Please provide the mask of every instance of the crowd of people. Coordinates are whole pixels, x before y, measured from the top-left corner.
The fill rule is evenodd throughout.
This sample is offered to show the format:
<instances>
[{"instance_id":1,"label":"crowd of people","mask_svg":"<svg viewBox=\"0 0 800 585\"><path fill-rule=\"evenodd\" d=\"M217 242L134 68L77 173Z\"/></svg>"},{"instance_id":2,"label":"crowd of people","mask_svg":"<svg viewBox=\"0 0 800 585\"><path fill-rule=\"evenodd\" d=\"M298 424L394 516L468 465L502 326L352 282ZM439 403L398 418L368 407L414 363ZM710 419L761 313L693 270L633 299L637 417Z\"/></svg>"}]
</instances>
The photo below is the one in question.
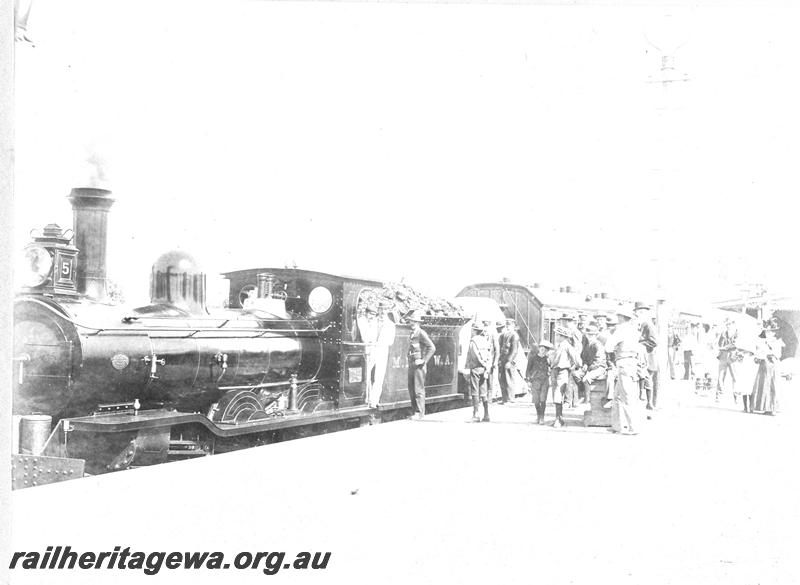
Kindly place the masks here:
<instances>
[{"instance_id":1,"label":"crowd of people","mask_svg":"<svg viewBox=\"0 0 800 585\"><path fill-rule=\"evenodd\" d=\"M684 380L694 380L696 392L710 391L716 375L716 401L728 394L732 395L735 402L741 401L743 412L758 412L774 416L778 411L779 375L777 367L780 361L784 344L777 336L779 328L774 318L764 322L759 338L751 338L738 332L734 321L729 319L721 333L717 336L710 327L692 324L684 337L673 334L671 342L670 365L674 377L675 366L674 362L682 353L684 369Z\"/></svg>"},{"instance_id":2,"label":"crowd of people","mask_svg":"<svg viewBox=\"0 0 800 585\"><path fill-rule=\"evenodd\" d=\"M554 343L544 339L530 350L526 361L513 319L507 319L499 333L497 323L491 320L473 322L464 372L473 406L472 421L490 422L490 404L494 401L504 404L515 401L516 396L529 390L536 412L536 424L545 425L548 398L554 405L553 428L564 427L564 405L574 408L582 402L588 409L593 391L602 394L602 408L611 410L611 431L624 435L637 435L656 407L660 382L656 349L658 342L655 325L651 317L652 305L637 301L631 311L620 306L615 315L563 313L554 323ZM752 344L739 337L733 321L727 321L725 329L715 341L718 365L717 399L729 388L737 401L741 399L745 411L776 414L778 406L777 364L781 357L782 342L775 336L778 328L774 321L765 322L759 341ZM413 326L409 346L409 392L415 419L424 417L424 385L425 365L434 352L433 343L420 326L421 318L414 311L406 320ZM671 378L675 377L676 357L682 350L685 380L695 378L695 359L702 344L697 325L692 325L688 334L681 338L671 337L668 362ZM747 375L750 364L758 369L752 376Z\"/></svg>"},{"instance_id":3,"label":"crowd of people","mask_svg":"<svg viewBox=\"0 0 800 585\"><path fill-rule=\"evenodd\" d=\"M545 339L531 349L525 365L514 320L508 318L500 335L495 335L495 323L491 321L475 322L467 356L466 367L473 407L473 422L490 421L489 405L492 400L495 378L499 386L499 403L513 402L520 389L523 375L529 387L539 424L545 424L546 405L549 397L555 406L554 428L564 427L563 409L565 405L575 407L578 403L589 404L592 391L601 389L606 397L604 406L612 410L613 422L612 429L623 434L635 434L640 430L640 410L654 409L657 400L658 374L654 351L657 344L654 325L649 317L651 306L637 302L632 312L620 309L614 317L598 313L591 320L589 315L565 313L557 320L554 330L554 344Z\"/></svg>"},{"instance_id":4,"label":"crowd of people","mask_svg":"<svg viewBox=\"0 0 800 585\"><path fill-rule=\"evenodd\" d=\"M646 411L656 408L659 384L656 354L657 339L654 325L650 317L651 306L643 302L637 302L632 311L620 307L615 315L596 314L591 318L587 315L562 314L555 327L555 345L543 340L529 356L525 376L531 385L532 397L537 413L537 424L544 424L547 399L549 393L555 408L555 418L552 424L556 429L564 426L563 410L565 403L573 407L578 399L588 405L593 391L603 396L603 407L611 409L611 431L626 435L640 432Z\"/></svg>"}]
</instances>

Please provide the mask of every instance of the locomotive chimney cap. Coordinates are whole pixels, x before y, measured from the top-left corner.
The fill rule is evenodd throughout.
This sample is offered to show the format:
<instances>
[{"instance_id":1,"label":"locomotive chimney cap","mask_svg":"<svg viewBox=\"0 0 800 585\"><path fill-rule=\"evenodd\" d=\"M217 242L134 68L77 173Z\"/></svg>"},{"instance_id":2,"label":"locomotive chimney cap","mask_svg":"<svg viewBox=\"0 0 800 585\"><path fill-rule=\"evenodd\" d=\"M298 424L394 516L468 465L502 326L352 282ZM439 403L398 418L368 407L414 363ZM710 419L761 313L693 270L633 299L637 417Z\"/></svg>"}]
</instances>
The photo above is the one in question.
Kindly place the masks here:
<instances>
[{"instance_id":1,"label":"locomotive chimney cap","mask_svg":"<svg viewBox=\"0 0 800 585\"><path fill-rule=\"evenodd\" d=\"M111 191L106 189L90 187L78 187L72 189L68 197L74 206L79 207L96 207L109 209L115 200L111 195Z\"/></svg>"}]
</instances>

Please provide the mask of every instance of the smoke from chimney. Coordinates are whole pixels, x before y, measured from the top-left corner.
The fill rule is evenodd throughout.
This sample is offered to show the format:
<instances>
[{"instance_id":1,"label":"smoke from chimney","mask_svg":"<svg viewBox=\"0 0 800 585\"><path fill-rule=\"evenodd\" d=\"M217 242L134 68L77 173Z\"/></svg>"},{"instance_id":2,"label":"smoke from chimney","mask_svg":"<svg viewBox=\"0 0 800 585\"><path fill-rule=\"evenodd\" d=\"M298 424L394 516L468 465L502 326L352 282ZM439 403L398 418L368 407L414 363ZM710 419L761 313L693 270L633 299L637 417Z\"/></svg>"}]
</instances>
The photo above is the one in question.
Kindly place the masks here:
<instances>
[{"instance_id":1,"label":"smoke from chimney","mask_svg":"<svg viewBox=\"0 0 800 585\"><path fill-rule=\"evenodd\" d=\"M109 174L109 165L106 157L100 154L101 149L96 145L89 145L85 151L85 156L80 166L80 174L75 177L80 183L86 187L98 189L108 189L110 185Z\"/></svg>"}]
</instances>

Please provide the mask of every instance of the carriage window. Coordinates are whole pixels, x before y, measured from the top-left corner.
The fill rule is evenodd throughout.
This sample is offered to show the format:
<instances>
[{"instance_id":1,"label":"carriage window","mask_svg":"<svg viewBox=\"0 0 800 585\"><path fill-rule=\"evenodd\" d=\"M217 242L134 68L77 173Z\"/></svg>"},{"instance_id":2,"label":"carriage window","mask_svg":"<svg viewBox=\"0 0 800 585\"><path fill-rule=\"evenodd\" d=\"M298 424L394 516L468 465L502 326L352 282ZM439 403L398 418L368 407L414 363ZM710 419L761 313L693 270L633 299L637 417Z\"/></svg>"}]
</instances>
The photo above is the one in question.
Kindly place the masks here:
<instances>
[{"instance_id":1,"label":"carriage window","mask_svg":"<svg viewBox=\"0 0 800 585\"><path fill-rule=\"evenodd\" d=\"M555 333L556 321L555 319L545 318L544 320L543 335L543 339L550 341L553 344L555 340Z\"/></svg>"}]
</instances>

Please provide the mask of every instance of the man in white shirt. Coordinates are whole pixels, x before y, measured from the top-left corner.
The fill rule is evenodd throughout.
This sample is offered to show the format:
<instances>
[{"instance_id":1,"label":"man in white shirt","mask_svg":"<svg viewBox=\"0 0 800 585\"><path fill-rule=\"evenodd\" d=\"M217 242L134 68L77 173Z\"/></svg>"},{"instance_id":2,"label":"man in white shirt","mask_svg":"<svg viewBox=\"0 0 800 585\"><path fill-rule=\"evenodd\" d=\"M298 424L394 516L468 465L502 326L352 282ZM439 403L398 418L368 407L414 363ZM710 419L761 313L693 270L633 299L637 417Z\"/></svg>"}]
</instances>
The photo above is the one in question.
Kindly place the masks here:
<instances>
[{"instance_id":1,"label":"man in white shirt","mask_svg":"<svg viewBox=\"0 0 800 585\"><path fill-rule=\"evenodd\" d=\"M612 408L612 431L625 435L637 435L641 430L644 418L644 405L640 397L640 381L642 377L642 372L646 372L646 359L644 355L644 348L640 342L640 334L638 323L632 321L633 315L626 310L618 310L619 324L608 340L607 350L611 355L616 367L615 396Z\"/></svg>"},{"instance_id":2,"label":"man in white shirt","mask_svg":"<svg viewBox=\"0 0 800 585\"><path fill-rule=\"evenodd\" d=\"M382 391L389 360L389 348L394 343L396 332L396 326L389 316L389 312L390 306L385 301L381 301L378 306L377 327L377 337L372 354L374 365L374 378L370 395L370 406L375 407L379 402Z\"/></svg>"},{"instance_id":3,"label":"man in white shirt","mask_svg":"<svg viewBox=\"0 0 800 585\"><path fill-rule=\"evenodd\" d=\"M573 344L573 334L571 330L559 324L555 329L556 347L552 361L553 399L556 410L556 419L553 425L555 429L564 426L563 411L563 404L569 400L574 394L572 390L574 384L570 374L581 367L581 359L578 351Z\"/></svg>"},{"instance_id":4,"label":"man in white shirt","mask_svg":"<svg viewBox=\"0 0 800 585\"><path fill-rule=\"evenodd\" d=\"M483 402L484 413L483 422L490 422L489 413L488 378L494 359L489 328L481 328L477 322L472 325L476 333L470 340L467 358L466 367L470 373L470 393L473 404L473 422L480 422L479 409L480 403Z\"/></svg>"},{"instance_id":5,"label":"man in white shirt","mask_svg":"<svg viewBox=\"0 0 800 585\"><path fill-rule=\"evenodd\" d=\"M356 320L358 328L360 340L364 345L364 350L366 365L367 389L367 403L374 406L373 402L376 402L374 384L372 380L375 364L375 360L374 351L378 333L377 311L375 307L368 305L365 309L363 314L358 316Z\"/></svg>"}]
</instances>

